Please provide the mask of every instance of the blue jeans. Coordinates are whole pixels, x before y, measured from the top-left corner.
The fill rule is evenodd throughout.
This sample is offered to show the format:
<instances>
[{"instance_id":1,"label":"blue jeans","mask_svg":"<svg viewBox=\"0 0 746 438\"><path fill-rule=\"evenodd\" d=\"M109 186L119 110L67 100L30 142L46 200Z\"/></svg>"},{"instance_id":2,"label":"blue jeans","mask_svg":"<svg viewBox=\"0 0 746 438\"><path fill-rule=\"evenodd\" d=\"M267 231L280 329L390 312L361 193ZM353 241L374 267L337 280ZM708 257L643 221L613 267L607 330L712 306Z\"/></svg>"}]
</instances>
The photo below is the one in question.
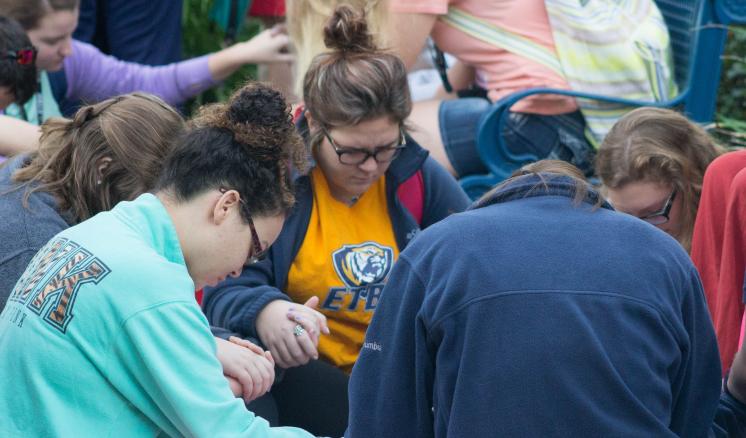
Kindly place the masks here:
<instances>
[{"instance_id":1,"label":"blue jeans","mask_svg":"<svg viewBox=\"0 0 746 438\"><path fill-rule=\"evenodd\" d=\"M585 138L585 122L580 111L557 115L545 115L511 112L502 133L505 146L514 154L530 154L539 159L556 159L572 163L588 176L593 175L593 161L596 149ZM479 122L482 116L491 106L490 102L481 98L462 98L442 102L439 109L440 130L446 154L460 177L476 174L486 174L488 170L480 158L477 149L476 141ZM516 169L529 162L514 163Z\"/></svg>"}]
</instances>

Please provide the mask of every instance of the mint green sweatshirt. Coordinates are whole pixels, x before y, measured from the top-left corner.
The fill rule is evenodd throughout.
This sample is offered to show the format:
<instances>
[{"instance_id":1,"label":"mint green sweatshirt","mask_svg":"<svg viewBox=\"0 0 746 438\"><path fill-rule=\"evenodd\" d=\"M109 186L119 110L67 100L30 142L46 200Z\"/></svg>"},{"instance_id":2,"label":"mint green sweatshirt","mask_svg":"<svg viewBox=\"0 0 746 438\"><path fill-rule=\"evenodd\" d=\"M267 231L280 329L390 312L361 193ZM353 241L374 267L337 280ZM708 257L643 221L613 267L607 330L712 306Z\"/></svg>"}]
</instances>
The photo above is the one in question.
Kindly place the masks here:
<instances>
[{"instance_id":1,"label":"mint green sweatshirt","mask_svg":"<svg viewBox=\"0 0 746 438\"><path fill-rule=\"evenodd\" d=\"M163 432L169 436L250 437L306 437L311 436L298 428L270 428L267 422L247 411L241 399L233 397L216 356L216 346L207 321L194 299L194 285L188 274L175 230L167 211L155 196L146 194L131 202L122 202L113 209L58 234L37 254L15 287L0 318L0 437L58 436L92 437L127 436L153 436Z\"/></svg>"}]
</instances>

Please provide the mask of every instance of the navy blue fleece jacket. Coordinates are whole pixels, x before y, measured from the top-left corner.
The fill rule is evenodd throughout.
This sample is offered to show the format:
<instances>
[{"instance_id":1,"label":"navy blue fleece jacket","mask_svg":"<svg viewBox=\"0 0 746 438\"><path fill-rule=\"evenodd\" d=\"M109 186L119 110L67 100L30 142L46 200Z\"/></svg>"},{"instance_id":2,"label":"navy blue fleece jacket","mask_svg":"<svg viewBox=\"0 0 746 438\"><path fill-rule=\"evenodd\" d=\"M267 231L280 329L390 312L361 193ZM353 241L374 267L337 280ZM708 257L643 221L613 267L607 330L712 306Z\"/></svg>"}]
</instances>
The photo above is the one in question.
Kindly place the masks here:
<instances>
[{"instance_id":1,"label":"navy blue fleece jacket","mask_svg":"<svg viewBox=\"0 0 746 438\"><path fill-rule=\"evenodd\" d=\"M563 179L532 189L538 180L529 175L494 195L483 207L452 216L420 234L401 255L384 290L349 385L350 411L347 438L366 437L668 437L704 437L710 434L744 436L744 406L724 393L721 402L719 355L698 274L681 246L662 231L633 217L613 211L607 204L595 209L596 194L592 192L581 205L573 205L573 185ZM719 424L712 425L717 410Z\"/></svg>"},{"instance_id":2,"label":"navy blue fleece jacket","mask_svg":"<svg viewBox=\"0 0 746 438\"><path fill-rule=\"evenodd\" d=\"M257 338L255 322L259 313L270 302L277 299L290 300L284 292L290 267L304 240L311 214L313 203L313 189L308 175L296 179L296 205L286 221L278 238L270 248L267 258L263 261L246 267L238 278L230 278L213 288L204 288L203 309L211 325L221 327L248 337ZM453 213L463 211L469 204L468 198L455 180L418 145L407 136L407 146L391 164L385 175L389 216L399 250L403 250L417 233ZM398 187L418 171L422 170L424 196L422 220L419 224L397 196Z\"/></svg>"}]
</instances>

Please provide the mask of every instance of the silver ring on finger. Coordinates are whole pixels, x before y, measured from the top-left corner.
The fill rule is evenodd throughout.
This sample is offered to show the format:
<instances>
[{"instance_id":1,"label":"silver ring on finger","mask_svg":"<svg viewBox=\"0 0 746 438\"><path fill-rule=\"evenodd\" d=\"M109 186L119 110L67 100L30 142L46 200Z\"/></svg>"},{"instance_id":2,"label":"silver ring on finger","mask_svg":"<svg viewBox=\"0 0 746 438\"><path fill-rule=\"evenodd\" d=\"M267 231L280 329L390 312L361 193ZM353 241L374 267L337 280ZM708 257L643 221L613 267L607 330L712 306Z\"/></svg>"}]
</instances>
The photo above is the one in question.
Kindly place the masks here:
<instances>
[{"instance_id":1,"label":"silver ring on finger","mask_svg":"<svg viewBox=\"0 0 746 438\"><path fill-rule=\"evenodd\" d=\"M293 330L293 332L294 336L298 337L303 335L306 331L301 324L296 324Z\"/></svg>"}]
</instances>

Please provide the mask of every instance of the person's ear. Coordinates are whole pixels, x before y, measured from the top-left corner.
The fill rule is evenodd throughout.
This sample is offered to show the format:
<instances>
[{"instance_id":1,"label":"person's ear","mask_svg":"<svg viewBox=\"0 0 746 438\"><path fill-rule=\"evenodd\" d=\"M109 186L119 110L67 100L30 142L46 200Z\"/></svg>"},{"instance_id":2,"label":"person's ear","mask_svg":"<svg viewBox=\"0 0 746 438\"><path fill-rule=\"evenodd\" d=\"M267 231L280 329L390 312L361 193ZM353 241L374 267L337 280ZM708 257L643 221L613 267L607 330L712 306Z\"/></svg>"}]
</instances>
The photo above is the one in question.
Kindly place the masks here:
<instances>
[{"instance_id":1,"label":"person's ear","mask_svg":"<svg viewBox=\"0 0 746 438\"><path fill-rule=\"evenodd\" d=\"M240 208L240 194L235 190L227 190L226 192L222 193L220 197L215 201L213 209L213 217L216 225L221 225L230 215L232 210Z\"/></svg>"},{"instance_id":2,"label":"person's ear","mask_svg":"<svg viewBox=\"0 0 746 438\"><path fill-rule=\"evenodd\" d=\"M313 131L317 129L317 124L311 112L307 110L304 113L308 126L310 131Z\"/></svg>"},{"instance_id":3,"label":"person's ear","mask_svg":"<svg viewBox=\"0 0 746 438\"><path fill-rule=\"evenodd\" d=\"M97 172L97 180L101 180L113 160L112 158L107 156L108 157L103 157L98 160L97 160L96 164Z\"/></svg>"}]
</instances>

